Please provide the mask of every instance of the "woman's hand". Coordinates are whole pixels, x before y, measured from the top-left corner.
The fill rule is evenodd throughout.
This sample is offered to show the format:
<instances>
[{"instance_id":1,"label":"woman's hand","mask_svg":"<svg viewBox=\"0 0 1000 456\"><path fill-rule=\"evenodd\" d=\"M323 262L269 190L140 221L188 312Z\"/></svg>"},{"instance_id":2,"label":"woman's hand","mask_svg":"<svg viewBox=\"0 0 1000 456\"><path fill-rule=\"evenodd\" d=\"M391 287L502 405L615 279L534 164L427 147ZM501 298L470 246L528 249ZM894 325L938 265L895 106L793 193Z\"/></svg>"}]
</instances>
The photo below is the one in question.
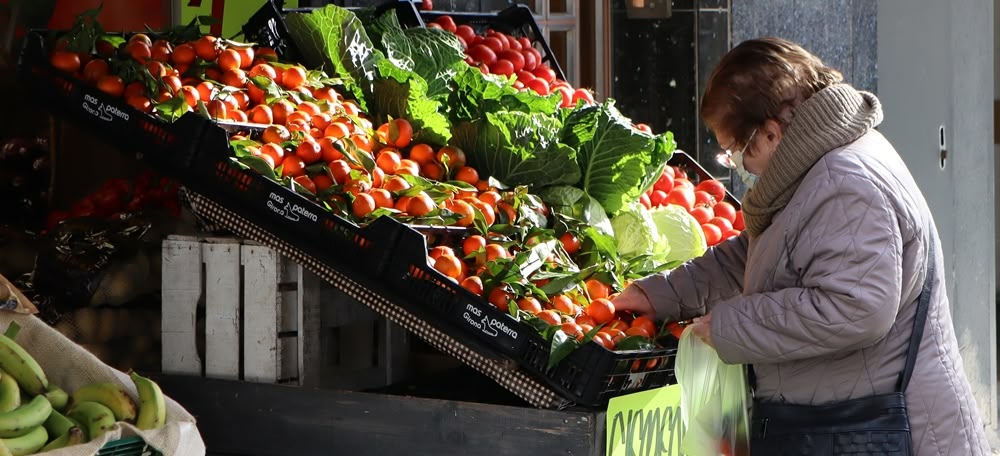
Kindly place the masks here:
<instances>
[{"instance_id":1,"label":"woman's hand","mask_svg":"<svg viewBox=\"0 0 1000 456\"><path fill-rule=\"evenodd\" d=\"M634 285L630 285L612 300L616 311L629 311L637 315L645 316L655 321L655 310L651 302L641 288Z\"/></svg>"},{"instance_id":2,"label":"woman's hand","mask_svg":"<svg viewBox=\"0 0 1000 456\"><path fill-rule=\"evenodd\" d=\"M714 348L714 343L711 334L711 313L704 315L706 316L695 318L690 325L691 335L698 337L706 344Z\"/></svg>"}]
</instances>

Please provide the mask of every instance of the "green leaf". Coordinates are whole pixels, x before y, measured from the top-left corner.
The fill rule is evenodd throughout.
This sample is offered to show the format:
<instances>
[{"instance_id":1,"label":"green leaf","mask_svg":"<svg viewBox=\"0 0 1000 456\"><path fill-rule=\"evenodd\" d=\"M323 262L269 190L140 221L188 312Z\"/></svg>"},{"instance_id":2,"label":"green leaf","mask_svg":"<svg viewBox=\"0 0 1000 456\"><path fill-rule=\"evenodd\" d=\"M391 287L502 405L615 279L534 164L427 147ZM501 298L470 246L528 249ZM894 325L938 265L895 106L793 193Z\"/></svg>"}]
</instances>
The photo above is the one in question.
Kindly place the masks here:
<instances>
[{"instance_id":1,"label":"green leaf","mask_svg":"<svg viewBox=\"0 0 1000 456\"><path fill-rule=\"evenodd\" d=\"M434 98L449 93L449 82L458 72L461 65L467 67L464 63L465 53L456 35L440 29L418 27L406 29L401 27L393 9L377 17L361 16L371 39L376 45L394 65L402 69L414 72L428 83L427 96Z\"/></svg>"},{"instance_id":2,"label":"green leaf","mask_svg":"<svg viewBox=\"0 0 1000 456\"><path fill-rule=\"evenodd\" d=\"M552 186L540 190L538 194L545 203L549 204L553 211L588 226L593 227L602 233L609 235L613 233L610 220L599 202L581 189L566 185L568 186Z\"/></svg>"},{"instance_id":3,"label":"green leaf","mask_svg":"<svg viewBox=\"0 0 1000 456\"><path fill-rule=\"evenodd\" d=\"M345 79L345 87L353 93L362 110L367 110L366 97L374 92L372 84L376 77L376 63L385 57L374 47L361 22L350 10L333 5L328 5L308 12L291 12L287 14L285 20L292 38L300 52L307 67L314 68L322 68L327 74Z\"/></svg>"},{"instance_id":4,"label":"green leaf","mask_svg":"<svg viewBox=\"0 0 1000 456\"><path fill-rule=\"evenodd\" d=\"M555 331L552 335L548 364L547 368L551 369L581 345L574 337L571 337L562 331Z\"/></svg>"},{"instance_id":5,"label":"green leaf","mask_svg":"<svg viewBox=\"0 0 1000 456\"><path fill-rule=\"evenodd\" d=\"M455 132L455 143L465 151L469 165L475 167L482 175L491 176L509 185L545 186L576 183L579 179L580 173L574 149L557 141L558 132L561 126L558 120L551 116L539 113L528 113L517 111L489 112L482 122L461 124Z\"/></svg>"},{"instance_id":6,"label":"green leaf","mask_svg":"<svg viewBox=\"0 0 1000 456\"><path fill-rule=\"evenodd\" d=\"M177 120L186 113L188 112L188 106L185 97L181 96L175 96L161 103L157 101L153 103L154 108L159 117L171 123Z\"/></svg>"},{"instance_id":7,"label":"green leaf","mask_svg":"<svg viewBox=\"0 0 1000 456\"><path fill-rule=\"evenodd\" d=\"M265 76L253 76L249 78L250 82L263 91L265 95L265 102L269 104L276 100L284 98L284 93L280 87L271 79Z\"/></svg>"},{"instance_id":8,"label":"green leaf","mask_svg":"<svg viewBox=\"0 0 1000 456\"><path fill-rule=\"evenodd\" d=\"M264 176L273 177L275 176L275 170L271 168L267 162L258 156L249 155L251 156L238 157L237 161L245 165L254 171Z\"/></svg>"},{"instance_id":9,"label":"green leaf","mask_svg":"<svg viewBox=\"0 0 1000 456\"><path fill-rule=\"evenodd\" d=\"M629 120L616 109L612 99L604 103L575 108L566 120L561 137L562 141L577 150L577 159L581 172L581 178L575 184L597 200L609 215L614 215L625 206L636 201L652 184L671 156L676 145L670 132L655 136L635 129Z\"/></svg>"},{"instance_id":10,"label":"green leaf","mask_svg":"<svg viewBox=\"0 0 1000 456\"><path fill-rule=\"evenodd\" d=\"M556 113L562 96L557 93L542 97L531 91L518 91L513 85L513 80L501 76L483 74L478 68L467 65L460 65L451 79L451 88L447 103L452 122L456 124L466 121L475 121L483 118L488 113L502 111L516 111L552 115Z\"/></svg>"},{"instance_id":11,"label":"green leaf","mask_svg":"<svg viewBox=\"0 0 1000 456\"><path fill-rule=\"evenodd\" d=\"M397 67L387 60L382 60L376 65L378 78L374 81L374 92L370 99L370 111L381 123L391 118L405 118L412 124L414 132L413 143L421 142L440 146L447 144L451 137L451 125L447 117L441 113L443 107L440 102L432 99L428 96L427 82L414 72Z\"/></svg>"}]
</instances>

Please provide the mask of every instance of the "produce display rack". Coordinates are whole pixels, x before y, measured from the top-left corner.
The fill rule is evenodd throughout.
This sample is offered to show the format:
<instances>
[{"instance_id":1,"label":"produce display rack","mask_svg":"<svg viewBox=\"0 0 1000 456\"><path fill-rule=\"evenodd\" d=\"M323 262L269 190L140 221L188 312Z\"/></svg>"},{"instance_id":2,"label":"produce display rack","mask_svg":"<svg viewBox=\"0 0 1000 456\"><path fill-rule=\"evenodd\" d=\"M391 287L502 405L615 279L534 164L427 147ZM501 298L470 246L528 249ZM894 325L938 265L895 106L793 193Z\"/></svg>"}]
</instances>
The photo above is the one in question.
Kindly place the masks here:
<instances>
[{"instance_id":1,"label":"produce display rack","mask_svg":"<svg viewBox=\"0 0 1000 456\"><path fill-rule=\"evenodd\" d=\"M193 113L188 113L173 123L166 123L127 104L122 99L111 97L50 65L46 45L48 31L32 30L25 35L17 69L19 81L38 96L38 105L94 131L125 152L138 155L155 167L171 174L178 174L189 168L199 146L199 141L204 130L215 127L208 119Z\"/></svg>"},{"instance_id":2,"label":"produce display rack","mask_svg":"<svg viewBox=\"0 0 1000 456\"><path fill-rule=\"evenodd\" d=\"M135 152L155 169L180 181L191 190L193 205L201 215L242 236L277 249L389 319L406 328L440 350L479 370L537 408L560 408L572 404L600 407L611 397L674 383L673 368L675 345L648 351L610 351L591 343L584 344L552 368L548 368L549 344L530 326L512 318L440 274L426 263L426 241L422 233L387 216L361 227L330 212L308 198L256 172L236 167L230 157L227 126L189 112L174 123L165 123L56 70L48 63L44 32L32 31L26 38L18 69L22 83L45 97L43 104L56 113L89 127L128 153Z\"/></svg>"},{"instance_id":3,"label":"produce display rack","mask_svg":"<svg viewBox=\"0 0 1000 456\"><path fill-rule=\"evenodd\" d=\"M415 306L404 309L400 304L409 300L385 290L380 280L356 268L344 267L357 257L339 254L326 249L318 249L301 240L284 239L210 198L192 192L189 196L193 206L202 216L215 223L227 227L239 236L267 245L297 262L346 294L416 335L435 348L461 361L492 379L532 405L541 408L561 408L571 404L551 390L519 370L514 363L485 347L457 339L453 328L429 324L430 312Z\"/></svg>"},{"instance_id":4,"label":"produce display rack","mask_svg":"<svg viewBox=\"0 0 1000 456\"><path fill-rule=\"evenodd\" d=\"M387 217L381 217L363 228L324 209L308 198L258 173L235 166L229 157L228 134L223 128L207 129L201 141L202 151L194 161L188 185L195 193L196 207L209 207L203 203L208 197L245 219L258 229L275 235L275 240L289 240L307 252L328 257L322 264L328 268L343 271L361 271L379 282L374 291L384 294L392 291L409 298L398 302L403 308L430 313L426 319L432 325L459 331L450 333L461 342L474 341L511 358L534 376L572 402L589 406L602 406L613 396L675 383L673 368L676 346L672 337L665 338L666 348L642 351L611 351L590 343L584 344L553 367L549 368L549 343L530 325L516 320L479 297L472 294L428 265L425 233ZM235 229L232 215L199 210L205 218L272 247L281 247ZM392 320L387 311L360 300ZM329 280L329 274L313 271Z\"/></svg>"},{"instance_id":5,"label":"produce display rack","mask_svg":"<svg viewBox=\"0 0 1000 456\"><path fill-rule=\"evenodd\" d=\"M458 12L438 11L420 11L424 22L431 22L440 17L446 15L451 17L457 25L467 25L473 28L477 34L482 34L491 29L517 37L526 37L541 48L542 62L546 63L555 73L558 79L565 80L566 76L545 38L530 8L523 4L515 4L497 13Z\"/></svg>"}]
</instances>

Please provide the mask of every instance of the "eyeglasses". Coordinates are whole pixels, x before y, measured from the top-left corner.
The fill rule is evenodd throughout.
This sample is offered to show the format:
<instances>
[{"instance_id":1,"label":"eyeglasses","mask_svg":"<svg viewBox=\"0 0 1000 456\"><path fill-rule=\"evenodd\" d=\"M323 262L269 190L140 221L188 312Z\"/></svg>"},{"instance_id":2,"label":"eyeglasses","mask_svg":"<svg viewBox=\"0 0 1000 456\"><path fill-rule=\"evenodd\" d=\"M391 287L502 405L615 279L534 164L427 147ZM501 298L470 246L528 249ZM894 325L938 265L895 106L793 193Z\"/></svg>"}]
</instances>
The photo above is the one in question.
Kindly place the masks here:
<instances>
[{"instance_id":1,"label":"eyeglasses","mask_svg":"<svg viewBox=\"0 0 1000 456\"><path fill-rule=\"evenodd\" d=\"M736 164L732 161L733 152L728 148L717 154L716 158L717 162L730 169L736 169ZM753 139L758 129L754 129L743 147L738 153L742 155L747 150Z\"/></svg>"}]
</instances>

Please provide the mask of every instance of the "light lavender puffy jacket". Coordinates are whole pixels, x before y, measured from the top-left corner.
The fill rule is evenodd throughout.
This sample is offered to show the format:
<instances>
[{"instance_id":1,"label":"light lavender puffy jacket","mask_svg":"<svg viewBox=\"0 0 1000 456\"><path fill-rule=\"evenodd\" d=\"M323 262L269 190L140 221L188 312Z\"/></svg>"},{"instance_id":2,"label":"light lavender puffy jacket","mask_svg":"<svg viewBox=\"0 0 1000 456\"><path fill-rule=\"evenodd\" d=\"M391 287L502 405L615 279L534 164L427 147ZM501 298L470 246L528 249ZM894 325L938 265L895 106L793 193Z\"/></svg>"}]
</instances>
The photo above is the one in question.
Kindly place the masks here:
<instances>
[{"instance_id":1,"label":"light lavender puffy jacket","mask_svg":"<svg viewBox=\"0 0 1000 456\"><path fill-rule=\"evenodd\" d=\"M665 275L656 275L634 282L655 305L658 318L674 321L712 312L712 338L724 362L753 364L757 377L757 398L800 404L819 404L892 391L903 364L918 299L926 273L928 235L937 237L928 206L901 158L881 134L873 130L853 143L828 152L808 173L787 206L775 216L770 226L751 243L745 234L712 248L703 256ZM914 447L919 455L985 455L990 453L983 425L962 365L945 290L942 253L936 248L935 283L914 373L906 393Z\"/></svg>"}]
</instances>

